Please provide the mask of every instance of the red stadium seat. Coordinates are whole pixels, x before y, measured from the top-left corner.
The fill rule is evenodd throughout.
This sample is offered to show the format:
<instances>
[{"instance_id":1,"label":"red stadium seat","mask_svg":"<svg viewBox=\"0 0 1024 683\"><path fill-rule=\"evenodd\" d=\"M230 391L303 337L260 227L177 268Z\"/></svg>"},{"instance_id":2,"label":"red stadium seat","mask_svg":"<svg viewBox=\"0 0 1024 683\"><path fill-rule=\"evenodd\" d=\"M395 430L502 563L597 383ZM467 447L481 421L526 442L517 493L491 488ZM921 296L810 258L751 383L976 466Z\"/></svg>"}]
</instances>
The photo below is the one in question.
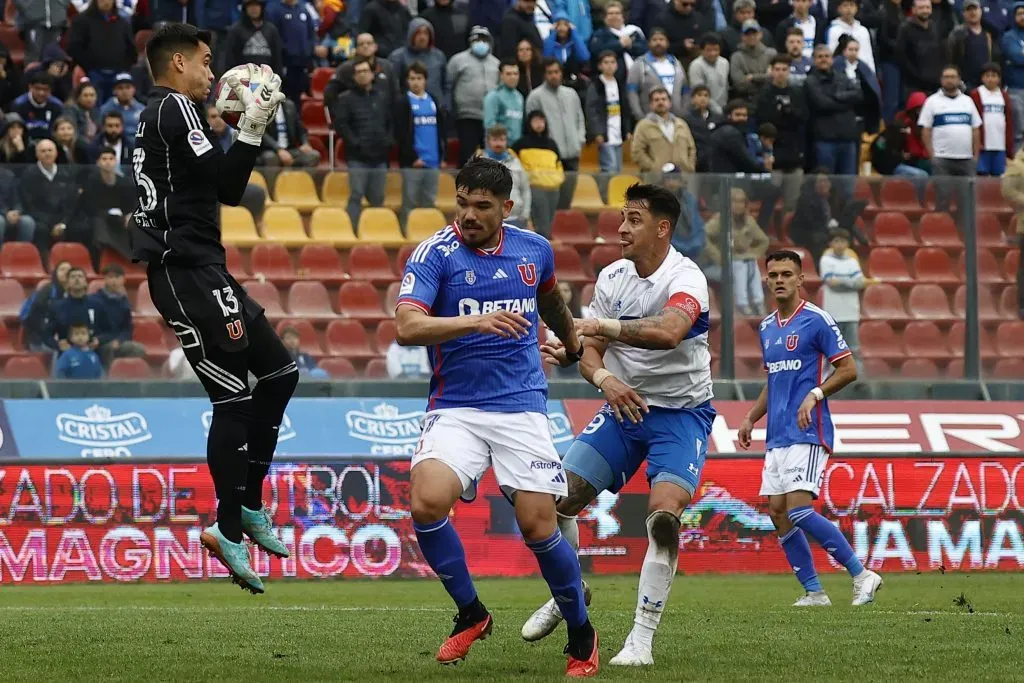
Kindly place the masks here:
<instances>
[{"instance_id":1,"label":"red stadium seat","mask_svg":"<svg viewBox=\"0 0 1024 683\"><path fill-rule=\"evenodd\" d=\"M385 313L390 317L394 317L396 303L400 289L400 282L391 282L386 289L384 308Z\"/></svg>"},{"instance_id":2,"label":"red stadium seat","mask_svg":"<svg viewBox=\"0 0 1024 683\"><path fill-rule=\"evenodd\" d=\"M1024 359L1016 358L1005 358L999 360L994 367L991 376L997 379L1024 379Z\"/></svg>"},{"instance_id":3,"label":"red stadium seat","mask_svg":"<svg viewBox=\"0 0 1024 683\"><path fill-rule=\"evenodd\" d=\"M618 230L622 223L622 215L620 211L614 210L603 210L598 216L597 232L599 238L603 238L607 242L613 244L618 244L619 237Z\"/></svg>"},{"instance_id":4,"label":"red stadium seat","mask_svg":"<svg viewBox=\"0 0 1024 683\"><path fill-rule=\"evenodd\" d=\"M859 336L862 355L864 359L894 360L903 358L905 354L895 332L887 322L875 321L875 322L862 322L859 327Z\"/></svg>"},{"instance_id":5,"label":"red stadium seat","mask_svg":"<svg viewBox=\"0 0 1024 683\"><path fill-rule=\"evenodd\" d=\"M583 211L573 210L558 210L555 214L552 229L551 240L563 242L567 244L591 244L594 240L589 221Z\"/></svg>"},{"instance_id":6,"label":"red stadium seat","mask_svg":"<svg viewBox=\"0 0 1024 683\"><path fill-rule=\"evenodd\" d=\"M112 379L135 380L143 380L152 378L152 372L148 363L143 358L115 358L112 362L109 371L109 377Z\"/></svg>"},{"instance_id":7,"label":"red stadium seat","mask_svg":"<svg viewBox=\"0 0 1024 683\"><path fill-rule=\"evenodd\" d=\"M885 211L876 216L874 222L874 241L881 246L904 247L913 247L919 244L915 236L910 222L905 214Z\"/></svg>"},{"instance_id":8,"label":"red stadium seat","mask_svg":"<svg viewBox=\"0 0 1024 683\"><path fill-rule=\"evenodd\" d=\"M892 377L892 367L885 361L879 358L862 358L862 365L865 377L871 379L883 379Z\"/></svg>"},{"instance_id":9,"label":"red stadium seat","mask_svg":"<svg viewBox=\"0 0 1024 683\"><path fill-rule=\"evenodd\" d=\"M375 283L384 284L396 280L397 276L392 268L388 255L384 248L376 244L361 244L352 248L349 257L349 273L353 279L371 281Z\"/></svg>"},{"instance_id":10,"label":"red stadium seat","mask_svg":"<svg viewBox=\"0 0 1024 683\"><path fill-rule=\"evenodd\" d=\"M940 246L950 248L963 248L963 243L952 217L947 213L932 212L924 214L921 218L919 226L919 235L921 243L928 246Z\"/></svg>"},{"instance_id":11,"label":"red stadium seat","mask_svg":"<svg viewBox=\"0 0 1024 683\"><path fill-rule=\"evenodd\" d=\"M326 332L326 338L328 355L335 356L341 356L352 359L364 359L373 358L378 355L370 346L365 329L357 320L333 320L328 326Z\"/></svg>"},{"instance_id":12,"label":"red stadium seat","mask_svg":"<svg viewBox=\"0 0 1024 683\"><path fill-rule=\"evenodd\" d=\"M308 141L310 145L320 156L320 166L323 167L329 163L329 151L327 145L320 136L309 136Z\"/></svg>"},{"instance_id":13,"label":"red stadium seat","mask_svg":"<svg viewBox=\"0 0 1024 683\"><path fill-rule=\"evenodd\" d=\"M15 319L19 317L20 309L26 297L23 289L20 283L13 279L0 279L0 318Z\"/></svg>"},{"instance_id":14,"label":"red stadium seat","mask_svg":"<svg viewBox=\"0 0 1024 683\"><path fill-rule=\"evenodd\" d=\"M301 350L317 357L324 355L324 353L319 336L309 320L297 318L288 318L278 322L276 326L276 332L280 336L286 328L290 327L295 329L299 333Z\"/></svg>"},{"instance_id":15,"label":"red stadium seat","mask_svg":"<svg viewBox=\"0 0 1024 683\"><path fill-rule=\"evenodd\" d=\"M160 316L152 300L148 282L143 282L138 288L135 299L135 305L133 311L134 317L146 317L159 318Z\"/></svg>"},{"instance_id":16,"label":"red stadium seat","mask_svg":"<svg viewBox=\"0 0 1024 683\"><path fill-rule=\"evenodd\" d=\"M341 316L348 318L353 318L365 321L378 321L390 317L381 306L379 295L376 288L368 282L358 281L344 283L339 290L338 297L338 310Z\"/></svg>"},{"instance_id":17,"label":"red stadium seat","mask_svg":"<svg viewBox=\"0 0 1024 683\"><path fill-rule=\"evenodd\" d=\"M908 180L892 177L888 177L881 183L880 196L882 208L886 211L895 211L915 215L925 212L920 202L917 188Z\"/></svg>"},{"instance_id":18,"label":"red stadium seat","mask_svg":"<svg viewBox=\"0 0 1024 683\"><path fill-rule=\"evenodd\" d=\"M49 372L37 355L14 356L4 365L3 375L6 380L34 380L47 379L49 376Z\"/></svg>"},{"instance_id":19,"label":"red stadium seat","mask_svg":"<svg viewBox=\"0 0 1024 683\"><path fill-rule=\"evenodd\" d=\"M598 246L593 249L590 254L590 261L594 274L599 274L602 269L608 265L622 258L622 249L616 244L615 246L607 245Z\"/></svg>"},{"instance_id":20,"label":"red stadium seat","mask_svg":"<svg viewBox=\"0 0 1024 683\"><path fill-rule=\"evenodd\" d=\"M287 284L293 282L297 277L287 248L281 244L275 243L261 243L253 247L250 257L251 266L254 275L262 275L278 284Z\"/></svg>"},{"instance_id":21,"label":"red stadium seat","mask_svg":"<svg viewBox=\"0 0 1024 683\"><path fill-rule=\"evenodd\" d=\"M994 213L986 212L978 212L975 217L978 241L979 247L997 248L1006 246L1003 236L1002 228L999 219Z\"/></svg>"},{"instance_id":22,"label":"red stadium seat","mask_svg":"<svg viewBox=\"0 0 1024 683\"><path fill-rule=\"evenodd\" d=\"M1020 264L1020 249L1011 249L1006 255L1003 265L1003 272L1007 280L1016 280Z\"/></svg>"},{"instance_id":23,"label":"red stadium seat","mask_svg":"<svg viewBox=\"0 0 1024 683\"><path fill-rule=\"evenodd\" d=\"M909 295L907 309L912 318L920 320L953 320L954 316L949 306L948 298L940 286L935 284L919 284L912 288Z\"/></svg>"},{"instance_id":24,"label":"red stadium seat","mask_svg":"<svg viewBox=\"0 0 1024 683\"><path fill-rule=\"evenodd\" d=\"M399 274L403 274L409 258L418 246L418 244L414 245L406 245L400 248L396 257L396 267Z\"/></svg>"},{"instance_id":25,"label":"red stadium seat","mask_svg":"<svg viewBox=\"0 0 1024 683\"><path fill-rule=\"evenodd\" d=\"M25 56L25 44L21 37L20 31L14 26L4 25L0 25L0 42L8 47L11 61L18 64L23 64ZM7 6L12 7L13 3Z\"/></svg>"},{"instance_id":26,"label":"red stadium seat","mask_svg":"<svg viewBox=\"0 0 1024 683\"><path fill-rule=\"evenodd\" d=\"M1020 317L1020 311L1016 285L1004 288L1000 296L999 306L1000 318L1013 320Z\"/></svg>"},{"instance_id":27,"label":"red stadium seat","mask_svg":"<svg viewBox=\"0 0 1024 683\"><path fill-rule=\"evenodd\" d=\"M920 282L949 283L955 283L963 281L954 270L950 257L944 249L937 247L922 247L914 253L914 271L916 275L916 280Z\"/></svg>"},{"instance_id":28,"label":"red stadium seat","mask_svg":"<svg viewBox=\"0 0 1024 683\"><path fill-rule=\"evenodd\" d=\"M348 276L344 271L338 251L330 245L324 244L309 244L303 246L298 256L297 275L302 278L316 280L329 284L335 284L347 280Z\"/></svg>"},{"instance_id":29,"label":"red stadium seat","mask_svg":"<svg viewBox=\"0 0 1024 683\"><path fill-rule=\"evenodd\" d=\"M310 81L310 90L314 99L322 100L326 86L333 75L335 70L331 67L318 67L312 73Z\"/></svg>"},{"instance_id":30,"label":"red stadium seat","mask_svg":"<svg viewBox=\"0 0 1024 683\"><path fill-rule=\"evenodd\" d=\"M245 266L243 257L240 250L236 245L229 244L223 246L225 247L226 266L230 274L237 279L241 280L249 278L249 273Z\"/></svg>"},{"instance_id":31,"label":"red stadium seat","mask_svg":"<svg viewBox=\"0 0 1024 683\"><path fill-rule=\"evenodd\" d=\"M903 362L898 374L901 378L910 379L927 379L938 378L940 374L936 363L932 360L924 358L913 358Z\"/></svg>"},{"instance_id":32,"label":"red stadium seat","mask_svg":"<svg viewBox=\"0 0 1024 683\"><path fill-rule=\"evenodd\" d=\"M995 338L995 343L997 355L1001 357L1022 357L1021 345L1024 340L1024 321L1017 321L1005 322L1000 324L996 331Z\"/></svg>"},{"instance_id":33,"label":"red stadium seat","mask_svg":"<svg viewBox=\"0 0 1024 683\"><path fill-rule=\"evenodd\" d=\"M1002 195L1001 180L997 178L979 177L976 181L977 198L976 203L978 216L987 214L995 217L1013 215L1013 209Z\"/></svg>"},{"instance_id":34,"label":"red stadium seat","mask_svg":"<svg viewBox=\"0 0 1024 683\"><path fill-rule=\"evenodd\" d=\"M70 262L72 266L83 269L86 273L87 277L91 278L97 276L93 268L91 256L84 245L74 242L57 242L51 249L49 259L51 266L51 270L58 263L62 261L66 261Z\"/></svg>"},{"instance_id":35,"label":"red stadium seat","mask_svg":"<svg viewBox=\"0 0 1024 683\"><path fill-rule=\"evenodd\" d=\"M992 321L1000 319L1000 314L996 307L995 301L990 287L985 285L979 285L978 290L978 311L979 319L983 321ZM964 319L966 307L966 285L961 285L955 292L953 300L953 312L955 316L960 319Z\"/></svg>"},{"instance_id":36,"label":"red stadium seat","mask_svg":"<svg viewBox=\"0 0 1024 683\"><path fill-rule=\"evenodd\" d=\"M759 334L755 330L748 322L741 320L734 321L734 335L735 355L737 359L752 360L758 360L762 359L762 353Z\"/></svg>"},{"instance_id":37,"label":"red stadium seat","mask_svg":"<svg viewBox=\"0 0 1024 683\"><path fill-rule=\"evenodd\" d=\"M0 322L0 357L6 358L12 356L20 354L15 348L15 339L8 328L4 323Z\"/></svg>"},{"instance_id":38,"label":"red stadium seat","mask_svg":"<svg viewBox=\"0 0 1024 683\"><path fill-rule=\"evenodd\" d=\"M118 264L124 269L126 281L129 285L136 285L146 280L147 277L145 267L140 264L133 263L117 252L110 249L106 249L101 253L99 269L101 273L109 264Z\"/></svg>"},{"instance_id":39,"label":"red stadium seat","mask_svg":"<svg viewBox=\"0 0 1024 683\"><path fill-rule=\"evenodd\" d=\"M867 262L867 270L871 277L879 278L887 283L900 282L911 282L912 278L907 267L906 260L898 249L891 247L876 247L870 250Z\"/></svg>"},{"instance_id":40,"label":"red stadium seat","mask_svg":"<svg viewBox=\"0 0 1024 683\"><path fill-rule=\"evenodd\" d=\"M863 318L867 320L904 320L908 317L898 290L893 285L882 283L869 285L865 290L862 304Z\"/></svg>"},{"instance_id":41,"label":"red stadium seat","mask_svg":"<svg viewBox=\"0 0 1024 683\"><path fill-rule=\"evenodd\" d=\"M861 177L857 177L855 183L855 198L867 202L866 210L872 214L878 211L879 207L876 197L876 190L877 184L869 183L867 178Z\"/></svg>"},{"instance_id":42,"label":"red stadium seat","mask_svg":"<svg viewBox=\"0 0 1024 683\"><path fill-rule=\"evenodd\" d=\"M389 377L386 360L382 358L376 358L370 360L367 364L363 374L366 379L385 379Z\"/></svg>"},{"instance_id":43,"label":"red stadium seat","mask_svg":"<svg viewBox=\"0 0 1024 683\"><path fill-rule=\"evenodd\" d=\"M289 315L306 318L312 321L326 321L337 317L331 306L329 295L325 286L320 281L300 281L292 284L288 293L288 299L287 308Z\"/></svg>"},{"instance_id":44,"label":"red stadium seat","mask_svg":"<svg viewBox=\"0 0 1024 683\"><path fill-rule=\"evenodd\" d=\"M11 278L17 278L20 282L34 284L39 280L48 276L44 270L39 253L34 244L26 242L6 242L0 248L0 275Z\"/></svg>"},{"instance_id":45,"label":"red stadium seat","mask_svg":"<svg viewBox=\"0 0 1024 683\"><path fill-rule=\"evenodd\" d=\"M946 359L950 356L946 341L946 337L934 322L915 321L908 324L903 333L903 344L908 357L935 359Z\"/></svg>"},{"instance_id":46,"label":"red stadium seat","mask_svg":"<svg viewBox=\"0 0 1024 683\"><path fill-rule=\"evenodd\" d=\"M133 340L141 344L145 347L147 359L154 361L165 361L170 351L167 346L166 325L153 319L144 319L133 320Z\"/></svg>"},{"instance_id":47,"label":"red stadium seat","mask_svg":"<svg viewBox=\"0 0 1024 683\"><path fill-rule=\"evenodd\" d=\"M285 313L281 305L280 295L276 287L271 282L261 282L257 280L251 280L242 284L247 293L265 309L266 317L271 320L283 317Z\"/></svg>"},{"instance_id":48,"label":"red stadium seat","mask_svg":"<svg viewBox=\"0 0 1024 683\"><path fill-rule=\"evenodd\" d=\"M945 377L952 379L960 379L964 378L965 370L964 362L962 358L955 358L949 362L945 370Z\"/></svg>"},{"instance_id":49,"label":"red stadium seat","mask_svg":"<svg viewBox=\"0 0 1024 683\"><path fill-rule=\"evenodd\" d=\"M964 322L955 322L950 328L948 337L951 356L955 358L963 358L965 354L965 328L966 326ZM996 342L991 333L982 325L979 329L979 343L982 359L990 359L998 356Z\"/></svg>"},{"instance_id":50,"label":"red stadium seat","mask_svg":"<svg viewBox=\"0 0 1024 683\"><path fill-rule=\"evenodd\" d=\"M396 324L394 320L383 320L378 324L375 334L375 347L380 354L385 354L390 346L396 340Z\"/></svg>"},{"instance_id":51,"label":"red stadium seat","mask_svg":"<svg viewBox=\"0 0 1024 683\"><path fill-rule=\"evenodd\" d=\"M331 378L336 379L349 379L356 376L356 371L354 366L351 361L346 358L340 357L329 357L321 360L318 364L319 367L328 373Z\"/></svg>"},{"instance_id":52,"label":"red stadium seat","mask_svg":"<svg viewBox=\"0 0 1024 683\"><path fill-rule=\"evenodd\" d=\"M585 282L593 279L584 269L583 263L579 253L575 247L566 245L554 244L553 248L554 252L555 272L560 280L571 282Z\"/></svg>"},{"instance_id":53,"label":"red stadium seat","mask_svg":"<svg viewBox=\"0 0 1024 683\"><path fill-rule=\"evenodd\" d=\"M301 117L309 135L325 138L329 135L329 125L325 108L322 100L307 100L301 104Z\"/></svg>"},{"instance_id":54,"label":"red stadium seat","mask_svg":"<svg viewBox=\"0 0 1024 683\"><path fill-rule=\"evenodd\" d=\"M977 274L979 282L988 284L1004 282L1004 277L999 264L994 254L987 248L979 247L978 251L977 266ZM967 269L966 252L962 252L958 262L959 281L965 281Z\"/></svg>"}]
</instances>

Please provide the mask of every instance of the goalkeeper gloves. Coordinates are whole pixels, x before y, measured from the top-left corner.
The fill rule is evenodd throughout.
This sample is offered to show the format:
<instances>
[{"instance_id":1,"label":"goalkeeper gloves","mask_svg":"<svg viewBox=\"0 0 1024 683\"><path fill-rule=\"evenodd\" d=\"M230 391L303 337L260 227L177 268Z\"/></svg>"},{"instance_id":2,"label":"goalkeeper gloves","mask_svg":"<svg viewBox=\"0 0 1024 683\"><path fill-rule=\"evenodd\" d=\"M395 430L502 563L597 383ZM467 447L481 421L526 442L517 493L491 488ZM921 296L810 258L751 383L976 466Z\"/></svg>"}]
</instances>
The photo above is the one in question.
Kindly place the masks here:
<instances>
[{"instance_id":1,"label":"goalkeeper gloves","mask_svg":"<svg viewBox=\"0 0 1024 683\"><path fill-rule=\"evenodd\" d=\"M250 72L259 71L259 85L253 92L233 74L228 77L227 83L244 107L244 112L240 118L238 139L244 143L256 146L260 145L266 128L275 115L277 108L287 97L280 91L281 78L273 72L270 66L264 64L258 67L250 65Z\"/></svg>"}]
</instances>

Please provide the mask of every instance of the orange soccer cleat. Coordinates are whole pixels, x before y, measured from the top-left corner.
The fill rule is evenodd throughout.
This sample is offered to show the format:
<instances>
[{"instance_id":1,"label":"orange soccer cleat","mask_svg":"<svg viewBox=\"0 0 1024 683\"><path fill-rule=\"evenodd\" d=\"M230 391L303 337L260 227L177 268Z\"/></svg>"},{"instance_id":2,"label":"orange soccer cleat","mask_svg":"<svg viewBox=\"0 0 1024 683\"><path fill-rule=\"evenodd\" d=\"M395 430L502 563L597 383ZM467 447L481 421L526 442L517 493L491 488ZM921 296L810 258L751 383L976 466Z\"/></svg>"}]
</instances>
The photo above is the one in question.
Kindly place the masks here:
<instances>
[{"instance_id":1,"label":"orange soccer cleat","mask_svg":"<svg viewBox=\"0 0 1024 683\"><path fill-rule=\"evenodd\" d=\"M598 634L594 631L593 647L589 658L585 660L581 659L577 659L571 654L569 654L569 646L566 647L566 652L569 656L565 676L572 678L586 678L596 676L599 671L599 657Z\"/></svg>"},{"instance_id":2,"label":"orange soccer cleat","mask_svg":"<svg viewBox=\"0 0 1024 683\"><path fill-rule=\"evenodd\" d=\"M465 659L475 641L486 639L493 629L493 620L490 614L486 612L486 617L479 622L471 623L461 620L459 616L455 616L455 628L450 636L440 648L436 657L437 661L443 664L454 664Z\"/></svg>"}]
</instances>

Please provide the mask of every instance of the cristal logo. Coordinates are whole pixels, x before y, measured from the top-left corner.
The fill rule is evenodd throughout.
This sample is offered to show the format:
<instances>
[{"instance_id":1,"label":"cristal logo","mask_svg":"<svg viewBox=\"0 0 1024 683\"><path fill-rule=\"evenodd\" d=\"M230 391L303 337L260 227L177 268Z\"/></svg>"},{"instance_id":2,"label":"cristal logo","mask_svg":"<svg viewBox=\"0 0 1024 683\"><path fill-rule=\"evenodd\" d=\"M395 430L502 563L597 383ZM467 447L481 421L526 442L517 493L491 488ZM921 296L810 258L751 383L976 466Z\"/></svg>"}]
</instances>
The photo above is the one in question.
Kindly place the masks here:
<instances>
[{"instance_id":1,"label":"cristal logo","mask_svg":"<svg viewBox=\"0 0 1024 683\"><path fill-rule=\"evenodd\" d=\"M398 407L388 403L380 403L369 412L354 410L346 412L346 420L351 438L375 443L400 445L416 443L421 433L420 423L426 412L416 411L402 414Z\"/></svg>"},{"instance_id":2,"label":"cristal logo","mask_svg":"<svg viewBox=\"0 0 1024 683\"><path fill-rule=\"evenodd\" d=\"M549 414L547 418L548 426L552 439L555 444L567 442L574 439L574 434L570 423L567 416L561 413Z\"/></svg>"},{"instance_id":3,"label":"cristal logo","mask_svg":"<svg viewBox=\"0 0 1024 683\"><path fill-rule=\"evenodd\" d=\"M152 439L145 416L138 412L132 412L116 415L108 408L98 405L92 405L84 411L84 415L60 414L55 418L58 431L58 438L62 441L83 446L98 447L122 447L141 443Z\"/></svg>"},{"instance_id":4,"label":"cristal logo","mask_svg":"<svg viewBox=\"0 0 1024 683\"><path fill-rule=\"evenodd\" d=\"M298 435L293 427L290 418L285 414L280 425L278 435L278 443L280 443L294 438ZM213 410L207 410L202 413L201 418L205 436L208 437L210 428L212 422L213 414Z\"/></svg>"}]
</instances>

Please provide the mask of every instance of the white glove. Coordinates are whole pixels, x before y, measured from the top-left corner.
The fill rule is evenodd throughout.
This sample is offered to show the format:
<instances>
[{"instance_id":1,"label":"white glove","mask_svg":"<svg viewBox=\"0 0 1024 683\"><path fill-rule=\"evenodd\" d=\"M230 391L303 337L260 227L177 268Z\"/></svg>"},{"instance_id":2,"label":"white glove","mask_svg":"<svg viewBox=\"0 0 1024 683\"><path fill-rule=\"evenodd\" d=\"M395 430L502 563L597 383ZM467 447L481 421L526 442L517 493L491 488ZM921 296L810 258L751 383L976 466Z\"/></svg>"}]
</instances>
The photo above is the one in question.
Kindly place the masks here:
<instances>
[{"instance_id":1,"label":"white glove","mask_svg":"<svg viewBox=\"0 0 1024 683\"><path fill-rule=\"evenodd\" d=\"M277 107L287 98L280 91L281 79L267 64L257 66L250 64L250 73L259 71L261 84L253 91L243 85L234 73L228 77L227 83L237 98L244 106L244 112L240 118L238 139L244 143L259 146L267 126L276 113Z\"/></svg>"}]
</instances>

